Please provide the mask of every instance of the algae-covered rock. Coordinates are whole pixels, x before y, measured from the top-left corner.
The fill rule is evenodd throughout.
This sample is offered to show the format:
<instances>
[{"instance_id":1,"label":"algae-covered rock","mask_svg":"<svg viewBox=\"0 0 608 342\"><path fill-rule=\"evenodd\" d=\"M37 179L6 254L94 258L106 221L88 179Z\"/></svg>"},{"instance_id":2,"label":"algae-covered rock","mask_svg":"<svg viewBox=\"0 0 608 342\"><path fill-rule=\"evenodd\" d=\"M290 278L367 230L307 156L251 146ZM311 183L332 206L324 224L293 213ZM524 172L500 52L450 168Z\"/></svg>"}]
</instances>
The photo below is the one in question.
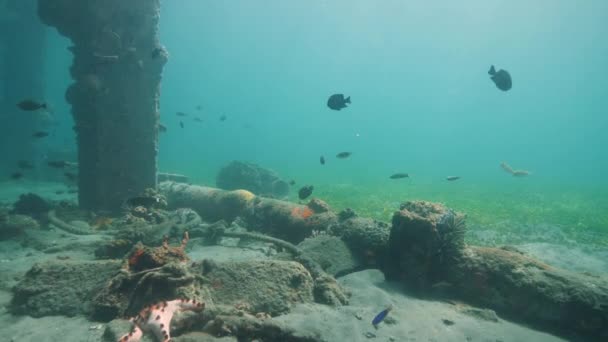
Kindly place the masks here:
<instances>
[{"instance_id":1,"label":"algae-covered rock","mask_svg":"<svg viewBox=\"0 0 608 342\"><path fill-rule=\"evenodd\" d=\"M401 210L395 213L393 217L393 225L390 232L389 257L385 270L388 279L403 280L406 287L416 290L428 290L432 285L445 280L445 268L449 266L451 260L455 258L461 253L464 246L464 215L457 213L441 204L422 201L411 201L401 205Z\"/></svg>"},{"instance_id":2,"label":"algae-covered rock","mask_svg":"<svg viewBox=\"0 0 608 342\"><path fill-rule=\"evenodd\" d=\"M290 307L297 303L310 303L314 301L313 294L314 282L308 271L299 263L288 261L265 261L229 262L214 264L204 275L210 283L210 293L212 302L230 305L242 305L248 308L250 312L255 313L264 312L274 316L289 311Z\"/></svg>"},{"instance_id":3,"label":"algae-covered rock","mask_svg":"<svg viewBox=\"0 0 608 342\"><path fill-rule=\"evenodd\" d=\"M325 234L306 239L297 246L304 253L315 261L322 267L324 271L334 276L341 276L350 273L362 266L356 259L351 251L343 240L338 237L332 236Z\"/></svg>"},{"instance_id":4,"label":"algae-covered rock","mask_svg":"<svg viewBox=\"0 0 608 342\"><path fill-rule=\"evenodd\" d=\"M13 288L13 298L10 305L10 309L13 313L30 315L34 317L39 317L51 315L61 315L72 316L80 314L87 314L91 312L90 302L97 291L102 288L106 281L112 277L120 268L120 263L115 261L89 261L83 262L65 260L61 261L52 261L35 264L25 275L24 279Z\"/></svg>"},{"instance_id":5,"label":"algae-covered rock","mask_svg":"<svg viewBox=\"0 0 608 342\"><path fill-rule=\"evenodd\" d=\"M0 240L3 240L15 237L21 235L25 229L32 228L34 229L39 228L38 222L29 216L16 214L15 215L7 214L4 217L0 218Z\"/></svg>"},{"instance_id":6,"label":"algae-covered rock","mask_svg":"<svg viewBox=\"0 0 608 342\"><path fill-rule=\"evenodd\" d=\"M371 219L354 216L350 216L350 218L343 220L338 224L331 227L330 233L341 237L363 265L372 266L376 266L382 264L388 249L390 230L390 226L386 223Z\"/></svg>"},{"instance_id":7,"label":"algae-covered rock","mask_svg":"<svg viewBox=\"0 0 608 342\"><path fill-rule=\"evenodd\" d=\"M44 199L38 195L33 193L29 193L20 195L19 199L14 203L12 213L17 214L34 216L35 217L40 217L46 213L51 209L51 205Z\"/></svg>"},{"instance_id":8,"label":"algae-covered rock","mask_svg":"<svg viewBox=\"0 0 608 342\"><path fill-rule=\"evenodd\" d=\"M495 248L468 246L464 243L465 222L464 216L440 204L420 201L403 204L401 210L394 215L390 238L390 257L384 270L388 280L399 280L407 288L426 295L441 287L444 293L496 311L500 314L566 335L572 334L608 338L608 282L602 278L573 273L553 267L528 256L515 248Z\"/></svg>"}]
</instances>

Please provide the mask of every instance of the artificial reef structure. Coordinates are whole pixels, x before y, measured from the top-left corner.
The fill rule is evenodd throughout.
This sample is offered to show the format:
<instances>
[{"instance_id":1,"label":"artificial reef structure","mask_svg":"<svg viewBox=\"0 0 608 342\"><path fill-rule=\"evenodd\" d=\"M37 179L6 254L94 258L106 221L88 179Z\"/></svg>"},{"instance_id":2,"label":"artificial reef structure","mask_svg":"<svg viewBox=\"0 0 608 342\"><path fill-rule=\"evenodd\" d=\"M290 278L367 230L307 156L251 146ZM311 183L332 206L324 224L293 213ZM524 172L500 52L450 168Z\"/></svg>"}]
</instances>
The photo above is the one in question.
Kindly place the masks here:
<instances>
[{"instance_id":1,"label":"artificial reef structure","mask_svg":"<svg viewBox=\"0 0 608 342\"><path fill-rule=\"evenodd\" d=\"M77 138L79 174L79 202L82 208L117 212L124 201L147 188L154 188L156 184L160 83L163 67L168 59L168 53L159 43L158 28L160 12L160 0L110 0L106 1L86 0L38 0L38 13L41 20L47 25L54 27L63 35L70 39L73 44L69 49L74 56L70 72L73 82L68 88L65 95L67 102L71 104Z\"/></svg>"},{"instance_id":2,"label":"artificial reef structure","mask_svg":"<svg viewBox=\"0 0 608 342\"><path fill-rule=\"evenodd\" d=\"M348 305L350 295L333 277L368 268L379 268L388 280L401 283L405 291L416 296L468 303L495 310L498 314L568 338L594 339L608 337L608 283L604 278L562 270L535 259L512 247L495 248L470 246L465 243L466 219L464 215L437 203L418 201L405 202L393 215L392 224L357 216L353 210L334 212L324 201L313 199L305 205L256 196L245 189L232 191L174 182L162 182L157 193L149 191L147 196L158 196L157 205L135 207L100 232L78 228L68 222L72 214L69 208L56 208L48 213L52 225L73 234L106 234L104 241L96 243L95 251L98 261L57 261L36 265L15 288L11 311L37 316L56 314L85 314L97 320L106 321L156 309L145 305L182 298L215 303L215 308L188 318L187 329L233 336L276 338L295 335L267 322L255 324L256 317L276 316L287 312L297 303L320 303L330 305ZM211 259L191 260L184 249L189 240L195 239L211 246L226 238L244 241L260 241L274 246L279 253L270 259L233 262L217 262ZM78 292L80 306L65 298L74 295L69 283L76 279L83 284ZM118 337L126 328L114 328L109 337ZM50 287L48 279L59 279L63 281ZM312 336L304 341L317 341Z\"/></svg>"}]
</instances>

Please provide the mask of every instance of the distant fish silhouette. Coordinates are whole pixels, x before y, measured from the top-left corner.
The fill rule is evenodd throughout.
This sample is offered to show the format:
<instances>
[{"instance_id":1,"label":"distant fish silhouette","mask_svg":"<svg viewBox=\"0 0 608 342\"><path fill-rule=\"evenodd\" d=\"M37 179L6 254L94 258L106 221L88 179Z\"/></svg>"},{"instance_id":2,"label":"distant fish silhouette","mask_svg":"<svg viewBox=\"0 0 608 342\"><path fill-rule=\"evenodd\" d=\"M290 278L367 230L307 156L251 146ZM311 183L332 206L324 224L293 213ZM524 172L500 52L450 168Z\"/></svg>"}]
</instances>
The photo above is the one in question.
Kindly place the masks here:
<instances>
[{"instance_id":1,"label":"distant fish silhouette","mask_svg":"<svg viewBox=\"0 0 608 342\"><path fill-rule=\"evenodd\" d=\"M397 173L392 175L388 178L393 179L397 179L408 178L409 176L409 174L405 173Z\"/></svg>"},{"instance_id":2,"label":"distant fish silhouette","mask_svg":"<svg viewBox=\"0 0 608 342\"><path fill-rule=\"evenodd\" d=\"M25 111L35 111L41 109L47 109L47 104L45 103L40 103L36 101L28 99L18 102L17 107Z\"/></svg>"},{"instance_id":3,"label":"distant fish silhouette","mask_svg":"<svg viewBox=\"0 0 608 342\"><path fill-rule=\"evenodd\" d=\"M491 79L495 84L497 88L504 91L509 91L512 87L512 80L510 75L508 71L501 69L496 71L493 64L488 72Z\"/></svg>"},{"instance_id":4,"label":"distant fish silhouette","mask_svg":"<svg viewBox=\"0 0 608 342\"><path fill-rule=\"evenodd\" d=\"M353 154L350 152L341 152L336 155L336 158L341 159L345 159L351 156Z\"/></svg>"},{"instance_id":5,"label":"distant fish silhouette","mask_svg":"<svg viewBox=\"0 0 608 342\"><path fill-rule=\"evenodd\" d=\"M303 200L310 196L312 194L314 187L315 186L310 185L309 186L305 186L300 189L298 193L298 195L299 199Z\"/></svg>"},{"instance_id":6,"label":"distant fish silhouette","mask_svg":"<svg viewBox=\"0 0 608 342\"><path fill-rule=\"evenodd\" d=\"M16 180L21 179L23 177L23 173L19 172L16 172L10 175L11 179Z\"/></svg>"},{"instance_id":7,"label":"distant fish silhouette","mask_svg":"<svg viewBox=\"0 0 608 342\"><path fill-rule=\"evenodd\" d=\"M335 94L330 96L327 102L327 105L330 109L339 111L343 108L347 108L346 104L350 104L351 103L350 96L345 98L343 94Z\"/></svg>"},{"instance_id":8,"label":"distant fish silhouette","mask_svg":"<svg viewBox=\"0 0 608 342\"><path fill-rule=\"evenodd\" d=\"M43 138L48 136L49 134L48 132L44 131L38 131L34 133L33 132L32 137L37 138Z\"/></svg>"}]
</instances>

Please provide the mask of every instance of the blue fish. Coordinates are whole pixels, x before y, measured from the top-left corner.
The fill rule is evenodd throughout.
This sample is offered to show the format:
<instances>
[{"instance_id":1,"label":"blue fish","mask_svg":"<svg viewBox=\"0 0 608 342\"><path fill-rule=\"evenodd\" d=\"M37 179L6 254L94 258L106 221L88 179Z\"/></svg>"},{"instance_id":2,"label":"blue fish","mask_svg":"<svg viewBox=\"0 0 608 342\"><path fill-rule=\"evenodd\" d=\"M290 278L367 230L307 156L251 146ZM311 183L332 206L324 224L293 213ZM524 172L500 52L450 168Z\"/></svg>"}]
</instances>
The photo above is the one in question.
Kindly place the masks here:
<instances>
[{"instance_id":1,"label":"blue fish","mask_svg":"<svg viewBox=\"0 0 608 342\"><path fill-rule=\"evenodd\" d=\"M372 325L375 327L383 321L391 310L392 310L392 305L389 305L386 309L382 311L378 314L375 317L372 321Z\"/></svg>"}]
</instances>

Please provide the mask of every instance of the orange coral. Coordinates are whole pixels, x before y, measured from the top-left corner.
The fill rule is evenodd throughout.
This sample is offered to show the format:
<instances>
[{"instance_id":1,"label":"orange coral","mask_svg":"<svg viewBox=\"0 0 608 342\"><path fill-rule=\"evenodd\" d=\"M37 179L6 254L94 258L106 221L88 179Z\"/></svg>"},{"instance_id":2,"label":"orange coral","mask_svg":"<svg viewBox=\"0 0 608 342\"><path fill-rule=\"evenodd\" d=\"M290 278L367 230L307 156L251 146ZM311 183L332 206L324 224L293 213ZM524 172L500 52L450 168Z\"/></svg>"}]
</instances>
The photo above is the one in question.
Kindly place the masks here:
<instances>
[{"instance_id":1,"label":"orange coral","mask_svg":"<svg viewBox=\"0 0 608 342\"><path fill-rule=\"evenodd\" d=\"M291 212L291 216L295 218L306 219L313 215L314 213L309 207L305 206L306 207L294 207Z\"/></svg>"},{"instance_id":2,"label":"orange coral","mask_svg":"<svg viewBox=\"0 0 608 342\"><path fill-rule=\"evenodd\" d=\"M140 258L144 253L144 249L142 248L140 248L135 251L132 256L130 256L128 261L129 265L129 266L133 266L137 264Z\"/></svg>"}]
</instances>

